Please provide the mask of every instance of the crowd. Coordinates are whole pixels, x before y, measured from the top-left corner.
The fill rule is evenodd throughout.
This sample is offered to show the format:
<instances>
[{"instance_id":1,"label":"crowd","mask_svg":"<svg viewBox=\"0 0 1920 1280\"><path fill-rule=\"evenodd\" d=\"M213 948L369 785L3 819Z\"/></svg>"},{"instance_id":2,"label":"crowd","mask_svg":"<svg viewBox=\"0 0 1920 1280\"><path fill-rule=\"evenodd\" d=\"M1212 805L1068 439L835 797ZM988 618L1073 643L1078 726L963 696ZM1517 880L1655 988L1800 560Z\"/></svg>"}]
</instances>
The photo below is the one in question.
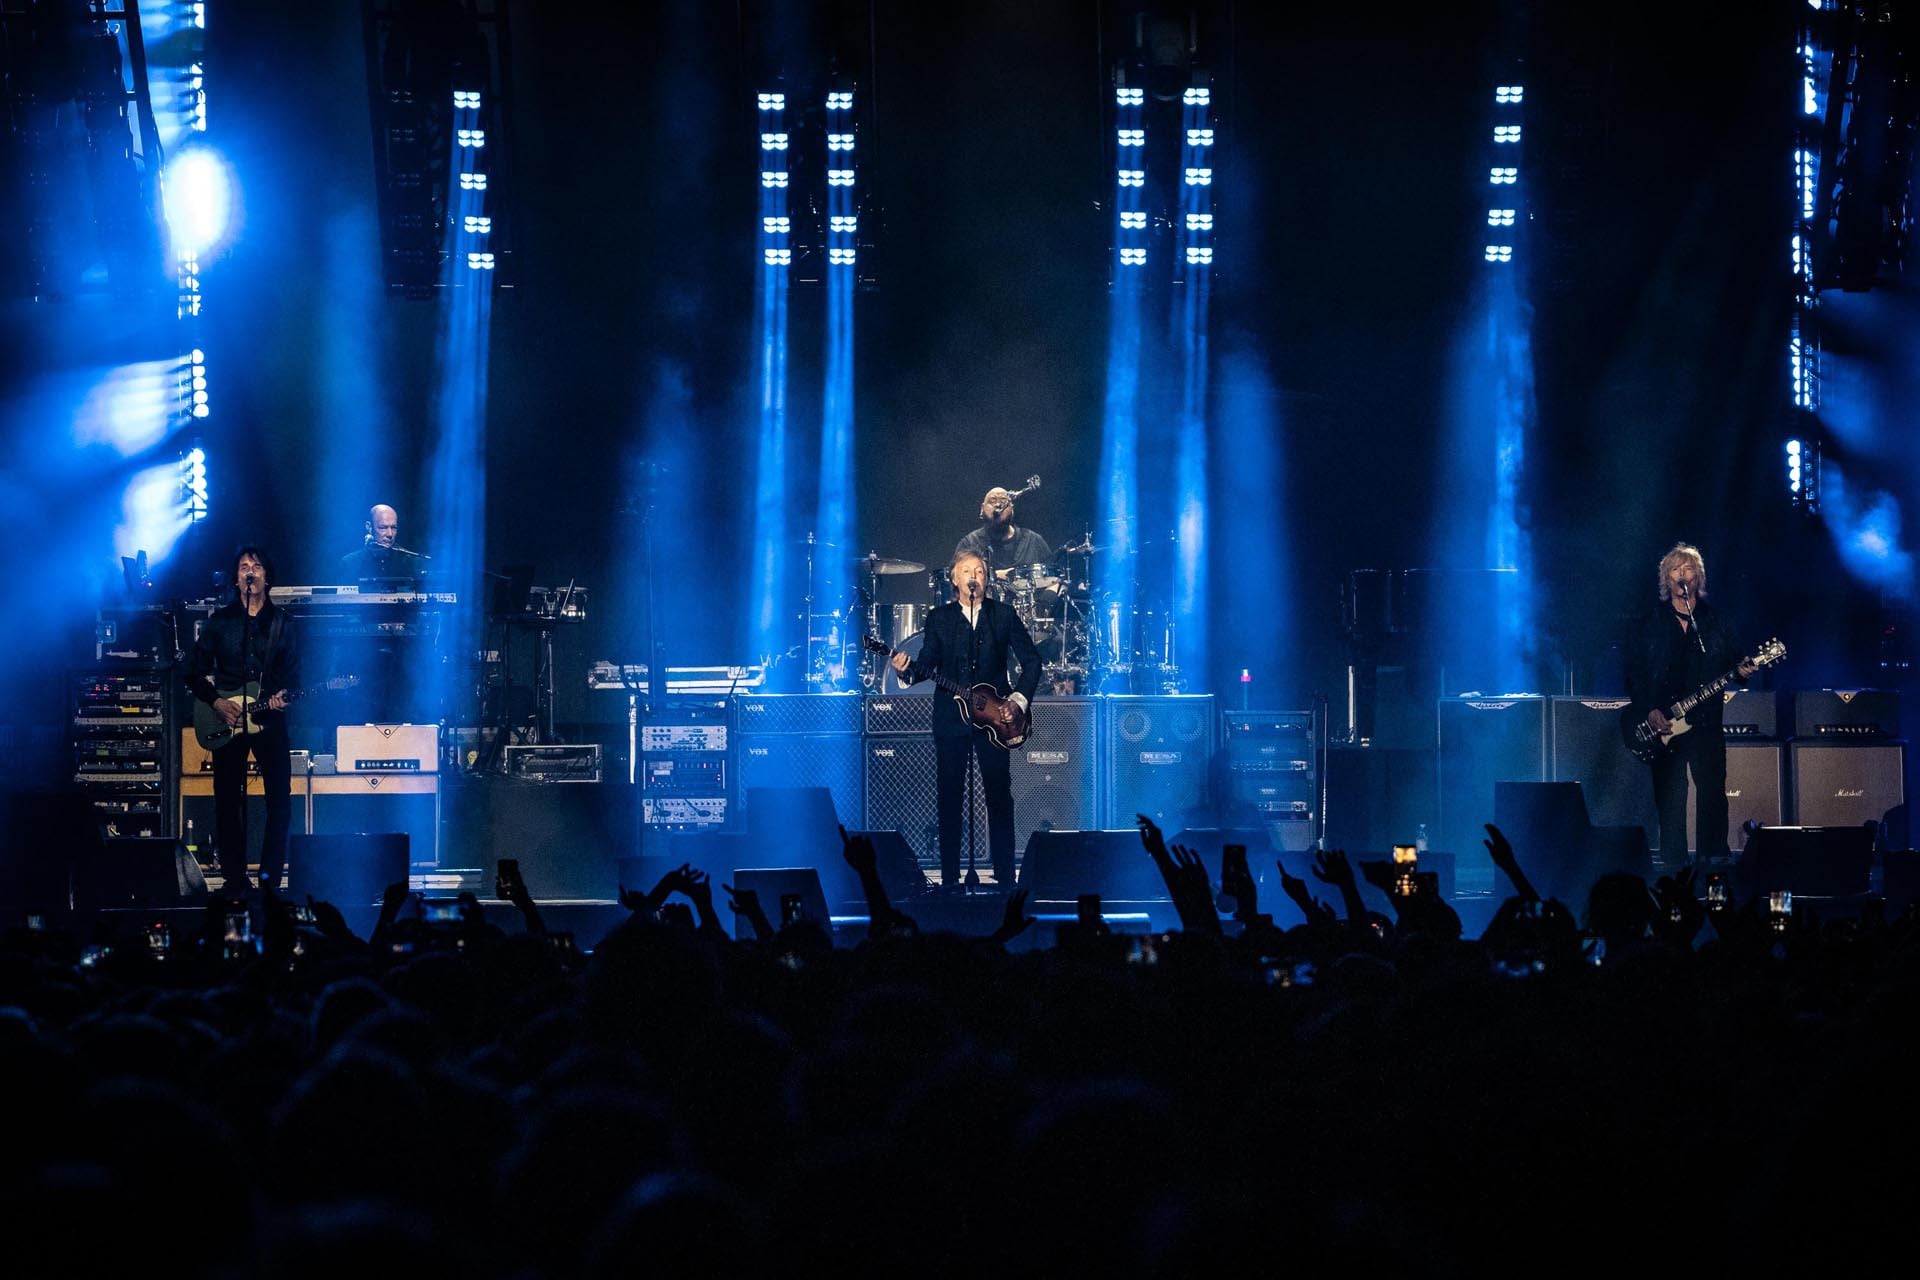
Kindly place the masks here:
<instances>
[{"instance_id":1,"label":"crowd","mask_svg":"<svg viewBox=\"0 0 1920 1280\"><path fill-rule=\"evenodd\" d=\"M732 939L705 876L683 867L648 891L622 891L630 918L586 948L547 929L529 885L502 878L520 927L489 927L476 906L429 912L395 885L366 940L325 903L208 904L201 930L101 945L47 930L9 932L0 948L0 1092L14 1107L0 1177L13 1275L339 1276L369 1265L406 1276L517 1277L769 1273L1212 1275L1256 1265L1309 1274L1468 1276L1565 1268L1777 1274L1902 1257L1897 1215L1913 1186L1914 1110L1904 1105L1905 1033L1920 1013L1920 924L1863 907L1830 918L1713 893L1692 878L1603 877L1582 904L1542 901L1497 828L1487 845L1512 894L1477 940L1424 874L1329 853L1280 867L1284 902L1262 902L1244 851L1227 850L1219 881L1143 819L1143 845L1164 876L1183 927L1159 936L1121 933L1088 916L1037 947L1020 892L991 939L925 932L881 891L870 843L845 841L870 900L866 936L839 942L804 918L777 930L752 895L716 886L756 936ZM1360 881L1388 891L1392 917L1367 911Z\"/></svg>"}]
</instances>

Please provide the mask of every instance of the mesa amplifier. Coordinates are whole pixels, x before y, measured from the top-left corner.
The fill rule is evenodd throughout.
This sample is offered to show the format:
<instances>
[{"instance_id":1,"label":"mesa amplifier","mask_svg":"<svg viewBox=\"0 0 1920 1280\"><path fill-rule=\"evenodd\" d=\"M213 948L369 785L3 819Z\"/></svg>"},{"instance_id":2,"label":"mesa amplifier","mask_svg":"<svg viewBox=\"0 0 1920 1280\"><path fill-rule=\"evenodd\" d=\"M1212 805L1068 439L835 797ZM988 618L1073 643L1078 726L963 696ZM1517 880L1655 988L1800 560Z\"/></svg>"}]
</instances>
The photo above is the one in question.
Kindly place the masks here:
<instances>
[{"instance_id":1,"label":"mesa amplifier","mask_svg":"<svg viewBox=\"0 0 1920 1280\"><path fill-rule=\"evenodd\" d=\"M507 775L530 781L558 783L597 783L601 781L601 749L599 743L572 744L509 745L504 748Z\"/></svg>"},{"instance_id":2,"label":"mesa amplifier","mask_svg":"<svg viewBox=\"0 0 1920 1280\"><path fill-rule=\"evenodd\" d=\"M1133 825L1136 814L1145 813L1167 830L1185 825L1190 814L1208 804L1208 782L1212 759L1215 713L1212 695L1137 696L1123 695L1103 698L1103 742L1106 750L1105 803L1107 829L1123 829Z\"/></svg>"},{"instance_id":3,"label":"mesa amplifier","mask_svg":"<svg viewBox=\"0 0 1920 1280\"><path fill-rule=\"evenodd\" d=\"M438 726L434 724L375 724L339 725L336 734L336 769L338 773L436 773L438 769ZM420 851L416 842L415 853Z\"/></svg>"},{"instance_id":4,"label":"mesa amplifier","mask_svg":"<svg viewBox=\"0 0 1920 1280\"><path fill-rule=\"evenodd\" d=\"M860 734L863 697L856 694L759 694L736 698L734 728L740 735Z\"/></svg>"},{"instance_id":5,"label":"mesa amplifier","mask_svg":"<svg viewBox=\"0 0 1920 1280\"><path fill-rule=\"evenodd\" d=\"M1049 697L1036 700L1030 734L1024 748L1009 753L1017 854L1024 851L1031 832L1088 829L1096 825L1098 702L1090 697Z\"/></svg>"},{"instance_id":6,"label":"mesa amplifier","mask_svg":"<svg viewBox=\"0 0 1920 1280\"><path fill-rule=\"evenodd\" d=\"M1794 736L1800 739L1816 738L1829 740L1898 738L1900 731L1898 694L1889 690L1826 690L1798 690L1794 696Z\"/></svg>"}]
</instances>

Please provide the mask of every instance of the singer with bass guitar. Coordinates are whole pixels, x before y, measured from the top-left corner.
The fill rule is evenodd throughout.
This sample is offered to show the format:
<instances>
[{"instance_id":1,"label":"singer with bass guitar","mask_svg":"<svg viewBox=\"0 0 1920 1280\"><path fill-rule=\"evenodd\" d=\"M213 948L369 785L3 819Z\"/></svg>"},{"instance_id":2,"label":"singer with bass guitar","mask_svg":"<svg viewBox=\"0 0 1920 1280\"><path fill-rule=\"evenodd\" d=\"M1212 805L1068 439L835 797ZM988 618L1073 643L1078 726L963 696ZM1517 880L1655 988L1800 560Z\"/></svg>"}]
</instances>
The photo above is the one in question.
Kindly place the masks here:
<instances>
[{"instance_id":1,"label":"singer with bass guitar","mask_svg":"<svg viewBox=\"0 0 1920 1280\"><path fill-rule=\"evenodd\" d=\"M215 837L226 894L244 893L250 886L247 877L246 801L248 757L257 761L264 791L266 815L259 857L261 884L277 890L284 865L292 813L289 735L284 714L246 714L237 694L252 684L265 694L264 707L274 713L285 709L288 690L299 687L300 649L292 617L271 602L272 560L262 549L248 544L236 551L233 569L234 597L205 620L195 644L187 682L188 691L236 733L212 753L215 802Z\"/></svg>"},{"instance_id":2,"label":"singer with bass guitar","mask_svg":"<svg viewBox=\"0 0 1920 1280\"><path fill-rule=\"evenodd\" d=\"M1024 741L1029 706L1038 686L1042 663L1032 638L1014 608L987 597L987 564L979 554L957 554L948 573L957 598L930 611L919 656L911 660L902 652L890 659L906 684L941 676L945 685L966 689L990 684L998 696L991 703L998 724L990 729L974 723L955 697L935 694L932 725L936 748L939 850L943 887L958 886L963 806L970 759L978 758L988 815L989 849L998 890L1010 890L1015 876L1014 817L1008 749L995 743ZM1013 663L1019 668L1017 681L1010 677Z\"/></svg>"},{"instance_id":3,"label":"singer with bass guitar","mask_svg":"<svg viewBox=\"0 0 1920 1280\"><path fill-rule=\"evenodd\" d=\"M1628 655L1627 686L1632 714L1655 735L1668 735L1672 729L1665 708L1730 672L1734 683L1743 683L1758 667L1743 657L1727 621L1709 602L1705 561L1698 548L1679 542L1660 560L1657 573L1658 606L1638 624ZM1728 851L1728 814L1722 698L1714 695L1691 709L1686 718L1691 731L1667 738L1668 746L1649 763L1659 820L1662 861L1672 867L1688 860L1686 809L1689 773L1696 793L1696 856L1700 858L1725 857Z\"/></svg>"}]
</instances>

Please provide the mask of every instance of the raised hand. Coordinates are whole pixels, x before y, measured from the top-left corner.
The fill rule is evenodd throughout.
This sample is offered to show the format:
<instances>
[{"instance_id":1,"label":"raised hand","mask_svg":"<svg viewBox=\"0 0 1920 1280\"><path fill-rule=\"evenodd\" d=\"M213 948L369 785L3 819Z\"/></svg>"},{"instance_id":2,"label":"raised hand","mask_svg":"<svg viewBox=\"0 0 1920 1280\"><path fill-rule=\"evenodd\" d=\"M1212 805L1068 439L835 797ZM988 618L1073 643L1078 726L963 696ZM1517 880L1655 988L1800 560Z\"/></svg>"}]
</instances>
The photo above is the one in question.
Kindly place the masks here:
<instances>
[{"instance_id":1,"label":"raised hand","mask_svg":"<svg viewBox=\"0 0 1920 1280\"><path fill-rule=\"evenodd\" d=\"M647 913L655 909L648 895L621 885L618 889L618 902L631 912L637 914Z\"/></svg>"},{"instance_id":2,"label":"raised hand","mask_svg":"<svg viewBox=\"0 0 1920 1280\"><path fill-rule=\"evenodd\" d=\"M1003 945L1024 933L1032 926L1033 920L1024 913L1029 890L1025 888L1018 888L1008 896L1001 924L991 939L994 943Z\"/></svg>"},{"instance_id":3,"label":"raised hand","mask_svg":"<svg viewBox=\"0 0 1920 1280\"><path fill-rule=\"evenodd\" d=\"M679 867L664 874L647 896L647 901L653 909L658 910L674 892L684 893L693 869L690 864L684 863Z\"/></svg>"},{"instance_id":4,"label":"raised hand","mask_svg":"<svg viewBox=\"0 0 1920 1280\"><path fill-rule=\"evenodd\" d=\"M1196 852L1186 846L1174 845L1170 847L1170 868L1166 874L1171 897L1186 929L1219 932L1221 927L1209 878L1203 863Z\"/></svg>"},{"instance_id":5,"label":"raised hand","mask_svg":"<svg viewBox=\"0 0 1920 1280\"><path fill-rule=\"evenodd\" d=\"M1248 920L1258 913L1258 890L1248 865L1246 849L1243 845L1229 844L1223 846L1221 890L1223 894L1233 899L1236 905L1235 915L1237 919Z\"/></svg>"},{"instance_id":6,"label":"raised hand","mask_svg":"<svg viewBox=\"0 0 1920 1280\"><path fill-rule=\"evenodd\" d=\"M1332 887L1343 888L1355 884L1353 871L1344 850L1325 850L1315 854L1311 867L1312 873L1319 881Z\"/></svg>"},{"instance_id":7,"label":"raised hand","mask_svg":"<svg viewBox=\"0 0 1920 1280\"><path fill-rule=\"evenodd\" d=\"M314 917L315 928L324 935L333 938L340 938L352 936L342 914L336 906L330 902L318 901L309 895L306 902Z\"/></svg>"},{"instance_id":8,"label":"raised hand","mask_svg":"<svg viewBox=\"0 0 1920 1280\"><path fill-rule=\"evenodd\" d=\"M383 892L381 917L386 920L397 918L399 912L406 902L410 894L410 882L404 879L387 885Z\"/></svg>"},{"instance_id":9,"label":"raised hand","mask_svg":"<svg viewBox=\"0 0 1920 1280\"><path fill-rule=\"evenodd\" d=\"M851 868L864 879L869 873L877 873L877 852L871 838L865 834L851 835L842 825L839 830L843 846L843 857Z\"/></svg>"},{"instance_id":10,"label":"raised hand","mask_svg":"<svg viewBox=\"0 0 1920 1280\"><path fill-rule=\"evenodd\" d=\"M776 937L775 932L761 904L757 891L750 889L739 889L723 883L722 888L727 895L729 907L737 914L746 917L754 929L756 938L765 941Z\"/></svg>"},{"instance_id":11,"label":"raised hand","mask_svg":"<svg viewBox=\"0 0 1920 1280\"><path fill-rule=\"evenodd\" d=\"M1516 854L1507 838L1496 825L1483 824L1489 838L1483 841L1495 866L1511 881L1520 897L1538 901L1539 895L1521 869Z\"/></svg>"},{"instance_id":12,"label":"raised hand","mask_svg":"<svg viewBox=\"0 0 1920 1280\"><path fill-rule=\"evenodd\" d=\"M1152 818L1143 813L1137 813L1136 820L1144 846L1149 854L1158 862L1164 862L1168 857L1168 850L1164 835Z\"/></svg>"}]
</instances>

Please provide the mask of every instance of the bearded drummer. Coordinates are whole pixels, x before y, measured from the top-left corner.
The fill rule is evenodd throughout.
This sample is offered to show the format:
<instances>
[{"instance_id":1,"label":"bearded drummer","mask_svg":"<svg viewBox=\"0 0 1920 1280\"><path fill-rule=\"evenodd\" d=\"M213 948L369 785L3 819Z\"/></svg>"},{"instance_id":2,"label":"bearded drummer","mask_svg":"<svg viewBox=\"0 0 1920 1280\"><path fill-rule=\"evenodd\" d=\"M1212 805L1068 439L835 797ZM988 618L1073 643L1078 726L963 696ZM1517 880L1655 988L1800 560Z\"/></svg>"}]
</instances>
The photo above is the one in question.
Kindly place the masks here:
<instances>
[{"instance_id":1,"label":"bearded drummer","mask_svg":"<svg viewBox=\"0 0 1920 1280\"><path fill-rule=\"evenodd\" d=\"M997 584L1003 586L1011 576L1033 577L1036 573L1035 566L1042 566L1052 558L1051 544L1038 533L1015 523L1015 505L1011 493L1006 488L996 487L986 491L979 512L984 524L963 537L956 546L954 556L956 563L962 556L979 556ZM1046 581L1034 581L1029 585L1049 590L1057 589L1057 579L1049 577Z\"/></svg>"}]
</instances>

